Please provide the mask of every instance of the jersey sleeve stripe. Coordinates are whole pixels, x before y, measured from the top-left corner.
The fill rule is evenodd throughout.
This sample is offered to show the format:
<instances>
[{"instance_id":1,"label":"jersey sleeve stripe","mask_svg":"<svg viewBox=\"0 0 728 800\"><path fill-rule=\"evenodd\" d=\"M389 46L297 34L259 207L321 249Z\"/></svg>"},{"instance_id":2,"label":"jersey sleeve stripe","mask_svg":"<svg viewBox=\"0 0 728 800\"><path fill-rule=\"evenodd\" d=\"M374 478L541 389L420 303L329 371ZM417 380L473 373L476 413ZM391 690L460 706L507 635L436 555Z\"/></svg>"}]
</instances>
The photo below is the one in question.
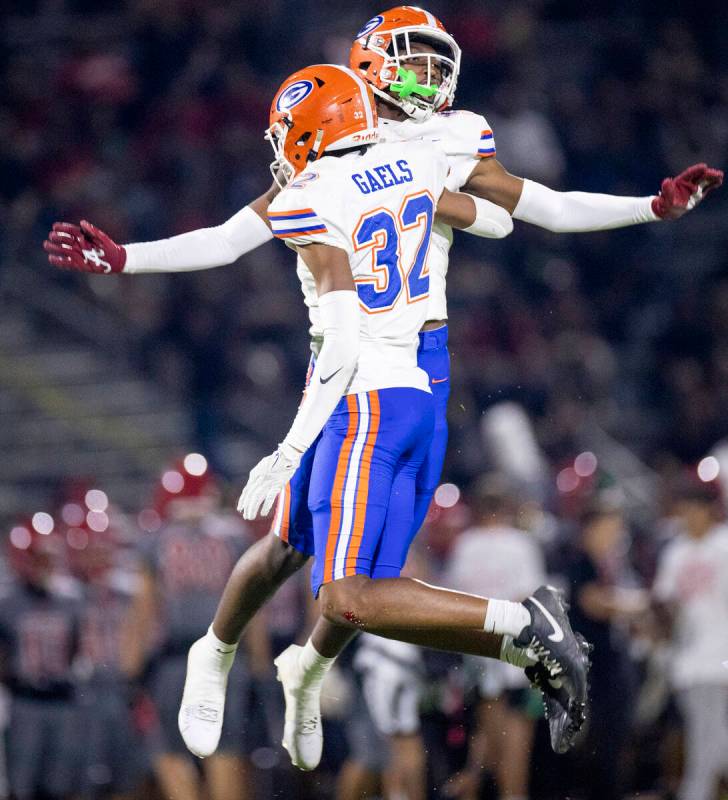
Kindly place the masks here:
<instances>
[{"instance_id":1,"label":"jersey sleeve stripe","mask_svg":"<svg viewBox=\"0 0 728 800\"><path fill-rule=\"evenodd\" d=\"M496 152L493 133L491 129L484 129L481 133L479 147L477 153L478 157L483 158L493 156Z\"/></svg>"},{"instance_id":2,"label":"jersey sleeve stripe","mask_svg":"<svg viewBox=\"0 0 728 800\"><path fill-rule=\"evenodd\" d=\"M324 233L329 232L325 225L321 224L313 227L277 230L273 229L273 233L276 238L287 238L312 234Z\"/></svg>"},{"instance_id":3,"label":"jersey sleeve stripe","mask_svg":"<svg viewBox=\"0 0 728 800\"><path fill-rule=\"evenodd\" d=\"M317 216L315 211L309 207L304 209L292 210L277 212L269 211L268 214L269 219L293 219L305 217L313 217Z\"/></svg>"},{"instance_id":4,"label":"jersey sleeve stripe","mask_svg":"<svg viewBox=\"0 0 728 800\"><path fill-rule=\"evenodd\" d=\"M279 211L268 212L268 219L274 236L281 238L327 233L328 229L323 221L313 208L302 208Z\"/></svg>"}]
</instances>

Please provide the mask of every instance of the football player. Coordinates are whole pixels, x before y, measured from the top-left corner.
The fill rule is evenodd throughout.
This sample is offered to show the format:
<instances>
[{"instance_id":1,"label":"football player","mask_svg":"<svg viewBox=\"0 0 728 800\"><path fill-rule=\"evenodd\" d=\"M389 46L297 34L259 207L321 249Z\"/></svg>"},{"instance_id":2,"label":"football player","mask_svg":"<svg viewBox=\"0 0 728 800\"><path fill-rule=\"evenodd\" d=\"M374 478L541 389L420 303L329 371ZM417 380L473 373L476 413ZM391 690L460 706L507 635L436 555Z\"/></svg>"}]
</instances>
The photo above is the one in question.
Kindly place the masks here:
<instances>
[{"instance_id":1,"label":"football player","mask_svg":"<svg viewBox=\"0 0 728 800\"><path fill-rule=\"evenodd\" d=\"M660 554L653 590L653 597L663 633L669 638L672 655L669 666L669 682L684 722L685 761L681 784L676 796L681 800L706 800L719 794L717 788L728 773L728 630L724 623L712 627L707 620L708 616L725 620L728 613L728 527L726 523L725 499L718 481L705 482L693 473L681 477L672 488L675 517L680 526L680 533L669 542Z\"/></svg>"},{"instance_id":2,"label":"football player","mask_svg":"<svg viewBox=\"0 0 728 800\"><path fill-rule=\"evenodd\" d=\"M576 192L555 192L539 184L510 175L496 160L493 133L483 117L467 112L451 112L460 65L460 50L439 21L424 10L402 5L374 17L360 30L352 48L350 64L372 82L384 138L440 140L437 144L447 154L452 176L451 188L461 188L502 206L517 218L554 231L590 231L678 217L694 207L709 190L721 184L722 173L700 164L663 183L660 193L655 197L627 198ZM202 269L230 263L273 237L265 221L266 209L278 190L276 184L221 226L187 233L166 240L121 246L86 220L79 225L56 223L45 245L51 264L61 268L100 273L169 272ZM287 577L301 567L311 553L301 545L311 524L307 506L307 483L297 474L275 516L273 534L249 549L233 571L212 625L215 638L234 645L253 615ZM417 509L413 531L439 475L446 442L445 407L449 390L445 290L445 277L450 238L447 226L435 225L429 259L431 286L427 320L420 340L419 363L431 375L431 388L437 399L436 436L417 485ZM221 687L225 682L212 640L203 655L201 647L190 664L200 677L218 674Z\"/></svg>"},{"instance_id":3,"label":"football player","mask_svg":"<svg viewBox=\"0 0 728 800\"><path fill-rule=\"evenodd\" d=\"M418 336L428 314L429 284L428 255L434 218L483 237L502 237L510 231L510 215L490 202L446 190L445 181L449 168L446 155L426 143L380 143L372 89L353 69L317 64L287 78L272 102L268 134L276 155L272 170L287 181L267 212L274 234L296 249L305 266L317 303L310 315L314 329L322 332L304 397L293 425L276 451L252 469L237 509L248 519L267 513L311 449L314 453L308 476L312 537L304 544L315 552L311 586L325 617L303 648L291 644L275 661L286 699L285 745L297 767L311 770L320 762L322 741L318 700L323 678L344 645L360 630L419 644L445 638L451 647L470 647L473 633L492 649L515 639L522 650L529 646L554 677L559 676L584 702L587 669L558 595L547 587L523 604L451 592L400 576L412 538L417 477L430 450L436 412L428 374L417 365Z\"/></svg>"},{"instance_id":4,"label":"football player","mask_svg":"<svg viewBox=\"0 0 728 800\"><path fill-rule=\"evenodd\" d=\"M72 796L77 788L81 766L81 717L78 711L73 665L77 650L81 605L72 586L61 578L64 555L64 541L50 515L38 513L12 527L7 540L8 560L16 581L0 599L0 678L10 691L10 721L7 742L8 781L12 796L18 800L29 800L41 796L57 800Z\"/></svg>"}]
</instances>

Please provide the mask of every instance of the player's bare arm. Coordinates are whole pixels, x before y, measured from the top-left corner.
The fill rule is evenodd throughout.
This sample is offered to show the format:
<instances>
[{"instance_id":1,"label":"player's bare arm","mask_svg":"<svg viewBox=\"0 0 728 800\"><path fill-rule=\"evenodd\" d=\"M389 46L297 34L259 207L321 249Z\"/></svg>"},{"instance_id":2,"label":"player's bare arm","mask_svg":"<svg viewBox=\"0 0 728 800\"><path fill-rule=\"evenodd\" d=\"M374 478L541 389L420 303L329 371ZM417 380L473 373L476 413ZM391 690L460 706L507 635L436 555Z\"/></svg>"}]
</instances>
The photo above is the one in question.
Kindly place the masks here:
<instances>
[{"instance_id":1,"label":"player's bare arm","mask_svg":"<svg viewBox=\"0 0 728 800\"><path fill-rule=\"evenodd\" d=\"M439 199L436 211L436 217L437 221L481 237L490 238L503 238L512 232L513 225L510 213L502 207L488 200L462 193L452 192L445 189Z\"/></svg>"},{"instance_id":2,"label":"player's bare arm","mask_svg":"<svg viewBox=\"0 0 728 800\"><path fill-rule=\"evenodd\" d=\"M496 158L488 158L480 161L472 172L468 181L462 190L470 194L486 199L503 208L512 215L520 199L524 183L523 179L508 172Z\"/></svg>"},{"instance_id":3,"label":"player's bare arm","mask_svg":"<svg viewBox=\"0 0 728 800\"><path fill-rule=\"evenodd\" d=\"M279 191L278 185L274 182L269 189L220 226L196 230L158 241L120 245L102 230L86 220L82 220L79 225L65 222L55 222L43 245L51 265L61 269L102 274L192 271L230 264L272 238L266 215L268 207Z\"/></svg>"},{"instance_id":4,"label":"player's bare arm","mask_svg":"<svg viewBox=\"0 0 728 800\"><path fill-rule=\"evenodd\" d=\"M646 222L678 219L697 205L709 192L723 184L723 172L703 164L694 165L673 178L666 178L662 183L659 194L642 197L629 197L583 192L559 192L535 182L512 175L493 157L478 162L462 191L488 200L504 208L516 218L555 232L580 232L611 229Z\"/></svg>"},{"instance_id":5,"label":"player's bare arm","mask_svg":"<svg viewBox=\"0 0 728 800\"><path fill-rule=\"evenodd\" d=\"M314 243L296 248L314 277L319 298L332 291L356 291L347 253L342 249L328 245Z\"/></svg>"}]
</instances>

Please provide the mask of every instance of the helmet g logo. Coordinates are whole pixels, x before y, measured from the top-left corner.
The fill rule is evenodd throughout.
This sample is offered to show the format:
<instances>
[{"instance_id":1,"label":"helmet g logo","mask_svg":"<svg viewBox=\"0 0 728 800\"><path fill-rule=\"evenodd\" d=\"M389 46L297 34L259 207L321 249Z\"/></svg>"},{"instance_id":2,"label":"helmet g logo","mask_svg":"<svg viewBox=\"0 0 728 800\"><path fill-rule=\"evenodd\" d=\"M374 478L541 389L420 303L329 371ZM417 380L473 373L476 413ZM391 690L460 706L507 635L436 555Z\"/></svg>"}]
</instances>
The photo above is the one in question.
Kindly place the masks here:
<instances>
[{"instance_id":1,"label":"helmet g logo","mask_svg":"<svg viewBox=\"0 0 728 800\"><path fill-rule=\"evenodd\" d=\"M370 33L380 25L381 25L383 21L383 17L380 15L378 15L368 21L357 34L355 38L360 38L365 36Z\"/></svg>"},{"instance_id":2,"label":"helmet g logo","mask_svg":"<svg viewBox=\"0 0 728 800\"><path fill-rule=\"evenodd\" d=\"M289 110L297 105L307 97L313 89L313 82L306 80L299 80L287 87L280 95L276 103L276 109L280 112Z\"/></svg>"}]
</instances>

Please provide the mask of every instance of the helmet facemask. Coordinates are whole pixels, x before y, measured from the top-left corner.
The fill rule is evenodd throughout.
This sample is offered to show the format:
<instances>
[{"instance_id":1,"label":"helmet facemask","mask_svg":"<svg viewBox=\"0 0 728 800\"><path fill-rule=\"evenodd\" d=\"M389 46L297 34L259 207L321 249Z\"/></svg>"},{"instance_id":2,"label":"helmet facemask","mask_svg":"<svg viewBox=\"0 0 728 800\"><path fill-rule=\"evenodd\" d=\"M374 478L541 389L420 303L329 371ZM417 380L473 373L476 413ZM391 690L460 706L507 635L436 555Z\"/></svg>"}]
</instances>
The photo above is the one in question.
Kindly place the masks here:
<instances>
[{"instance_id":1,"label":"helmet facemask","mask_svg":"<svg viewBox=\"0 0 728 800\"><path fill-rule=\"evenodd\" d=\"M449 34L438 29L411 26L395 29L386 33L390 41L385 50L380 36L375 29L364 46L384 58L378 80L383 88L372 85L372 89L379 97L401 109L406 115L419 122L427 120L435 112L453 103L460 66L461 50ZM402 83L406 83L406 72L422 65L424 60L426 68L424 78L412 92L401 92ZM412 45L425 44L435 52L421 52Z\"/></svg>"},{"instance_id":2,"label":"helmet facemask","mask_svg":"<svg viewBox=\"0 0 728 800\"><path fill-rule=\"evenodd\" d=\"M296 168L286 156L285 151L287 137L296 134L291 130L294 126L291 113L287 111L279 121L275 122L266 130L264 138L271 142L275 157L269 167L275 182L282 190L291 180L305 165ZM322 155L321 144L324 134L323 129L318 129L313 137L310 130L302 133L296 143L297 147L304 147L313 138L313 142L305 157L305 163L315 161ZM336 147L331 145L328 149L333 151Z\"/></svg>"},{"instance_id":3,"label":"helmet facemask","mask_svg":"<svg viewBox=\"0 0 728 800\"><path fill-rule=\"evenodd\" d=\"M266 130L264 137L270 142L274 153L274 159L269 166L270 171L276 184L283 189L295 174L295 168L286 157L284 149L287 135L293 124L290 111Z\"/></svg>"}]
</instances>

